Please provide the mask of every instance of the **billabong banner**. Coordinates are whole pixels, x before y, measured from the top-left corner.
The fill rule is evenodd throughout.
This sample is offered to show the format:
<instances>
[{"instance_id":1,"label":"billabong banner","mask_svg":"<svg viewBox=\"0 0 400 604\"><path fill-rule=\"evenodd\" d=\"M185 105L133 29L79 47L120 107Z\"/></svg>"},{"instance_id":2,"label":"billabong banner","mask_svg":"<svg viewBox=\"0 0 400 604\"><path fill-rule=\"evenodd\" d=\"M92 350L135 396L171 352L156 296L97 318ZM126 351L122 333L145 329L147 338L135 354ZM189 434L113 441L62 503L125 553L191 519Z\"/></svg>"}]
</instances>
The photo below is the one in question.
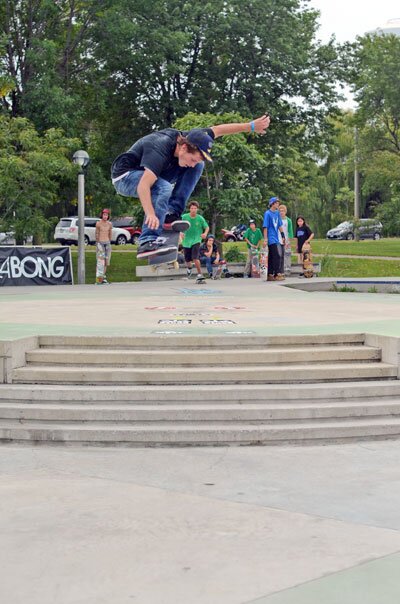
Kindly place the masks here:
<instances>
[{"instance_id":1,"label":"billabong banner","mask_svg":"<svg viewBox=\"0 0 400 604\"><path fill-rule=\"evenodd\" d=\"M0 247L0 286L52 285L59 285L72 284L72 272L70 250L69 248L39 248L19 247L13 246L7 247Z\"/></svg>"}]
</instances>

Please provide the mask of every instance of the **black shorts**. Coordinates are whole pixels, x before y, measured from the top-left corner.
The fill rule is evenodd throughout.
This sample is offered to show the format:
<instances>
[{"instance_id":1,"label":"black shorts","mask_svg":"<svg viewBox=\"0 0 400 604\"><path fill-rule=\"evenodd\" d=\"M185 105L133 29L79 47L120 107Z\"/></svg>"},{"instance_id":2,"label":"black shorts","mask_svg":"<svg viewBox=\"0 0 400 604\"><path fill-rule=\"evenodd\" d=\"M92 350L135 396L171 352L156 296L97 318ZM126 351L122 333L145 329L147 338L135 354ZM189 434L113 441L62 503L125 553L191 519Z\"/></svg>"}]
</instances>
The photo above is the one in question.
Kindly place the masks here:
<instances>
[{"instance_id":1,"label":"black shorts","mask_svg":"<svg viewBox=\"0 0 400 604\"><path fill-rule=\"evenodd\" d=\"M188 262L199 259L200 243L196 243L198 244L195 244L190 248L183 247L184 251L185 261Z\"/></svg>"}]
</instances>

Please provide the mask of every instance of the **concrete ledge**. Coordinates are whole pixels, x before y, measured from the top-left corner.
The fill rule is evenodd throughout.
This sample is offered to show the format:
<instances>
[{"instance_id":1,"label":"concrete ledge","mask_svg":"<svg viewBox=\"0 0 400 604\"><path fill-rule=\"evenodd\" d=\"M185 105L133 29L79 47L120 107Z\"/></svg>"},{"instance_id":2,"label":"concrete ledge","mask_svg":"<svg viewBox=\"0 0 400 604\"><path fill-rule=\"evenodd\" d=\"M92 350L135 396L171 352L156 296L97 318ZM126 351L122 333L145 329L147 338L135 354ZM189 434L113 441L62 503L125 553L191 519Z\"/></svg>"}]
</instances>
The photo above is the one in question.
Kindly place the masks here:
<instances>
[{"instance_id":1,"label":"concrete ledge","mask_svg":"<svg viewBox=\"0 0 400 604\"><path fill-rule=\"evenodd\" d=\"M365 344L369 346L379 347L382 351L382 361L397 366L397 379L400 379L400 338L396 337L365 333Z\"/></svg>"},{"instance_id":2,"label":"concrete ledge","mask_svg":"<svg viewBox=\"0 0 400 604\"><path fill-rule=\"evenodd\" d=\"M26 363L25 352L38 348L38 344L39 340L38 336L32 336L28 337L22 338L16 340L4 341L0 341L0 383L12 383L12 371L16 368L25 366Z\"/></svg>"},{"instance_id":3,"label":"concrete ledge","mask_svg":"<svg viewBox=\"0 0 400 604\"><path fill-rule=\"evenodd\" d=\"M186 277L186 269L183 265L177 269L172 266L174 265L161 265L157 267L143 266L136 266L136 276L141 278L143 281L166 280L181 279ZM245 262L239 262L235 263L228 263L227 265L230 275L243 276L245 266ZM298 276L303 270L302 265L293 264L291 270L291 276ZM315 276L320 272L321 268L320 264L317 263L313 265Z\"/></svg>"}]
</instances>

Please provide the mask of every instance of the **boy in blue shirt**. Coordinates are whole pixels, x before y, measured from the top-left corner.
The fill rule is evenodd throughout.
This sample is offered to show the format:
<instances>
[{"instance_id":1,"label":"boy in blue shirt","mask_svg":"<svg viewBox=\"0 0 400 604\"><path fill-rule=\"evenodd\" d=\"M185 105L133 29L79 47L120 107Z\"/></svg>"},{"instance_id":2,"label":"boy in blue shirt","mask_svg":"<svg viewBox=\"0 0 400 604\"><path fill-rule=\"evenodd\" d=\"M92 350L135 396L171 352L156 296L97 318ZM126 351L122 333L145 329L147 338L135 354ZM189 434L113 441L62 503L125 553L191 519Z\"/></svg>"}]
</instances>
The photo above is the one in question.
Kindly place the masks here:
<instances>
[{"instance_id":1,"label":"boy in blue shirt","mask_svg":"<svg viewBox=\"0 0 400 604\"><path fill-rule=\"evenodd\" d=\"M286 278L280 272L281 259L283 246L285 245L285 236L282 219L279 212L280 201L278 197L271 197L269 200L269 209L265 212L263 224L265 245L268 245L268 249L269 253L268 258L268 281L283 280ZM282 239L282 245L279 235L279 231Z\"/></svg>"}]
</instances>

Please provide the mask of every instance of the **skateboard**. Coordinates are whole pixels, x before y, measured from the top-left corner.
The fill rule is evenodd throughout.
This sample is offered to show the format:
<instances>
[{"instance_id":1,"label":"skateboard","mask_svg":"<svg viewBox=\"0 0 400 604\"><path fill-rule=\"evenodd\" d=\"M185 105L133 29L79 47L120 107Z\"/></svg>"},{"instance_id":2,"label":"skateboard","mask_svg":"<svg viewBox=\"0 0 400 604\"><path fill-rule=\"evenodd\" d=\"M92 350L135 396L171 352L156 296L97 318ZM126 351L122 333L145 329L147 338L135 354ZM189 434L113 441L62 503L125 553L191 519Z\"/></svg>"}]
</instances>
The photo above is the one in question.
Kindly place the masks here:
<instances>
[{"instance_id":1,"label":"skateboard","mask_svg":"<svg viewBox=\"0 0 400 604\"><path fill-rule=\"evenodd\" d=\"M158 253L148 258L148 262L154 272L160 265L172 265L172 268L179 269L178 256L178 249L180 237L180 234L185 231L191 226L187 221L179 221L179 223L175 225L174 224L170 230L163 229L158 237L163 237L166 246L175 246L175 249L165 252Z\"/></svg>"},{"instance_id":2,"label":"skateboard","mask_svg":"<svg viewBox=\"0 0 400 604\"><path fill-rule=\"evenodd\" d=\"M224 264L220 261L217 266L213 266L213 273L212 277L214 280L222 278L221 277L221 275Z\"/></svg>"},{"instance_id":3,"label":"skateboard","mask_svg":"<svg viewBox=\"0 0 400 604\"><path fill-rule=\"evenodd\" d=\"M310 244L304 244L302 248L303 260L303 274L305 278L312 278L314 273L314 270L312 260L312 255L311 248Z\"/></svg>"},{"instance_id":4,"label":"skateboard","mask_svg":"<svg viewBox=\"0 0 400 604\"><path fill-rule=\"evenodd\" d=\"M260 276L265 280L267 279L268 273L268 249L267 247L263 247L260 251L260 257L259 261L260 267Z\"/></svg>"},{"instance_id":5,"label":"skateboard","mask_svg":"<svg viewBox=\"0 0 400 604\"><path fill-rule=\"evenodd\" d=\"M101 251L99 247L96 250L96 284L102 284L104 280L105 271L106 255L103 247L101 247Z\"/></svg>"},{"instance_id":6,"label":"skateboard","mask_svg":"<svg viewBox=\"0 0 400 604\"><path fill-rule=\"evenodd\" d=\"M196 278L195 283L197 285L201 285L199 284L203 285L207 282L206 281L204 277L205 276L201 276L201 278L199 277Z\"/></svg>"},{"instance_id":7,"label":"skateboard","mask_svg":"<svg viewBox=\"0 0 400 604\"><path fill-rule=\"evenodd\" d=\"M250 255L251 253L251 277L254 278L260 278L260 262L259 255L260 257L259 250L257 249L255 250L251 250Z\"/></svg>"}]
</instances>

